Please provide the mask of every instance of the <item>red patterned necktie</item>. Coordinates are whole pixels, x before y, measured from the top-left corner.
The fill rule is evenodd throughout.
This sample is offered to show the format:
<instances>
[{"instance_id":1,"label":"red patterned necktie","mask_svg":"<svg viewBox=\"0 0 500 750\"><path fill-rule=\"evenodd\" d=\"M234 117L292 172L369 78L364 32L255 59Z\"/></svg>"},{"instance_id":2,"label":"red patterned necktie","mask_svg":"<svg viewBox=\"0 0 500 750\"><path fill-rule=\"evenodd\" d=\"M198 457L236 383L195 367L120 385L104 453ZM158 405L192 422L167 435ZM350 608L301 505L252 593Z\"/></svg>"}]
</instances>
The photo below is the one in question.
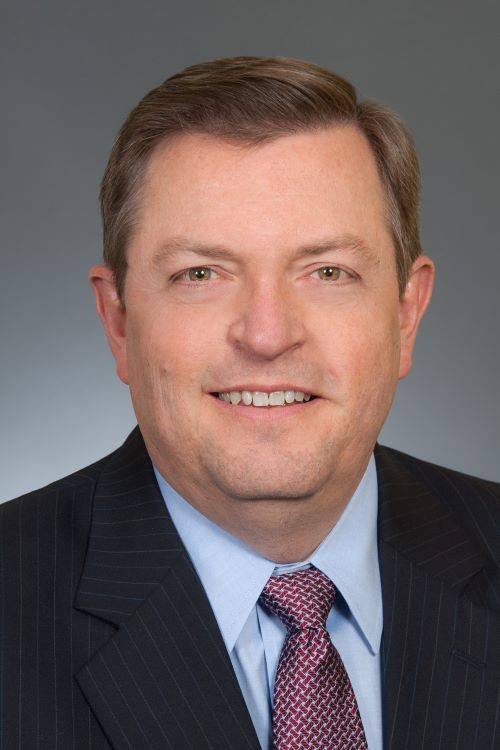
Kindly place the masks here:
<instances>
[{"instance_id":1,"label":"red patterned necktie","mask_svg":"<svg viewBox=\"0 0 500 750\"><path fill-rule=\"evenodd\" d=\"M270 578L258 600L282 620L288 631L280 657L275 680L273 704L273 750L368 750L362 723L353 689L340 656L333 644L326 628L326 620L335 600L336 590L331 580L314 566Z\"/></svg>"}]
</instances>

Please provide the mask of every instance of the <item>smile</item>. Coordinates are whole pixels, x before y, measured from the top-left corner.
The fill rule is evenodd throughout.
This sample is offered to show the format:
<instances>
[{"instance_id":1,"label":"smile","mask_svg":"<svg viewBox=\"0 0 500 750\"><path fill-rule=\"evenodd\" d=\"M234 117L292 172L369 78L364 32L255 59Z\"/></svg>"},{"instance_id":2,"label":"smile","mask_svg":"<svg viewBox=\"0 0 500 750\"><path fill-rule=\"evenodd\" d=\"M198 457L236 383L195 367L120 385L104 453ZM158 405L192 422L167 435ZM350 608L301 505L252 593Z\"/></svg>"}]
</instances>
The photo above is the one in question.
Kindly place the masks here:
<instances>
[{"instance_id":1,"label":"smile","mask_svg":"<svg viewBox=\"0 0 500 750\"><path fill-rule=\"evenodd\" d=\"M262 407L277 407L292 404L295 402L306 402L315 398L311 394L300 391L291 390L263 391L254 391L244 390L242 391L231 391L219 392L215 394L220 399L233 405L241 404L245 406Z\"/></svg>"}]
</instances>

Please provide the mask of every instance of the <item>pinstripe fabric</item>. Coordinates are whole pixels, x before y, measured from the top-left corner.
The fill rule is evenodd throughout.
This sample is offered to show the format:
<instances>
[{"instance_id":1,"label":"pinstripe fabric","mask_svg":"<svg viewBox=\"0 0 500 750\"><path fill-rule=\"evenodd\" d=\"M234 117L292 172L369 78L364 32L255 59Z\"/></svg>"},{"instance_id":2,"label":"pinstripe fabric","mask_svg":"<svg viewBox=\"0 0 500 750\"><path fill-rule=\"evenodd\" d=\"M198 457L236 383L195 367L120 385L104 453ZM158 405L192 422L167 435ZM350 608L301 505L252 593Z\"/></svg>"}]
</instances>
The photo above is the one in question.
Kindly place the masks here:
<instances>
[{"instance_id":1,"label":"pinstripe fabric","mask_svg":"<svg viewBox=\"0 0 500 750\"><path fill-rule=\"evenodd\" d=\"M0 619L0 748L50 748L56 750L74 747L100 748L107 747L102 732L72 676L113 633L114 628L102 621L74 610L72 606L74 593L84 562L91 517L91 499L96 479L105 460L79 473L45 488L0 506Z\"/></svg>"},{"instance_id":2,"label":"pinstripe fabric","mask_svg":"<svg viewBox=\"0 0 500 750\"><path fill-rule=\"evenodd\" d=\"M377 445L375 451L379 488L379 548L384 608L383 661L385 745L392 750L407 748L440 750L491 750L498 745L498 692L500 682L498 592L498 542L500 485L458 473Z\"/></svg>"},{"instance_id":3,"label":"pinstripe fabric","mask_svg":"<svg viewBox=\"0 0 500 750\"><path fill-rule=\"evenodd\" d=\"M211 607L163 502L140 432L137 427L118 450L91 466L53 484L0 506L0 750L43 748L51 749L146 748L259 750L259 744ZM496 741L498 664L498 535L492 514L500 496L500 486L424 462L377 444L375 450L379 490L379 550L384 604L383 675L385 746L391 750L493 750Z\"/></svg>"}]
</instances>

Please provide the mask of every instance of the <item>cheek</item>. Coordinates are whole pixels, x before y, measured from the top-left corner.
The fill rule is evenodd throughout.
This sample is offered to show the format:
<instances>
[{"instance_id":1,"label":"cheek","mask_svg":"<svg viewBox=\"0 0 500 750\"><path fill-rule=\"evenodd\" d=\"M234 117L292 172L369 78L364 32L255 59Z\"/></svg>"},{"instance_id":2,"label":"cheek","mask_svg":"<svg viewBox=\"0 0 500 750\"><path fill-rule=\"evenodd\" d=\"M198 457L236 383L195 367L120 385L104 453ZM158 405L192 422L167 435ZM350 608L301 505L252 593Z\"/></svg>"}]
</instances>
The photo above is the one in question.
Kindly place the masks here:
<instances>
[{"instance_id":1,"label":"cheek","mask_svg":"<svg viewBox=\"0 0 500 750\"><path fill-rule=\"evenodd\" d=\"M392 314L378 315L373 312L346 316L343 320L339 319L329 338L327 359L333 390L339 392L342 398L351 401L355 400L362 404L374 404L381 401L386 402L388 396L393 393L397 379L399 360L399 338L396 317Z\"/></svg>"},{"instance_id":2,"label":"cheek","mask_svg":"<svg viewBox=\"0 0 500 750\"><path fill-rule=\"evenodd\" d=\"M133 320L127 333L127 352L131 361L130 366L135 374L134 381L144 388L144 377L148 382L149 388L166 396L165 390L172 391L172 396L177 391L176 399L182 398L179 393L188 392L190 381L199 388L200 373L203 369L213 348L210 343L207 326L200 326L181 310L177 310L175 314L158 311L154 316Z\"/></svg>"}]
</instances>

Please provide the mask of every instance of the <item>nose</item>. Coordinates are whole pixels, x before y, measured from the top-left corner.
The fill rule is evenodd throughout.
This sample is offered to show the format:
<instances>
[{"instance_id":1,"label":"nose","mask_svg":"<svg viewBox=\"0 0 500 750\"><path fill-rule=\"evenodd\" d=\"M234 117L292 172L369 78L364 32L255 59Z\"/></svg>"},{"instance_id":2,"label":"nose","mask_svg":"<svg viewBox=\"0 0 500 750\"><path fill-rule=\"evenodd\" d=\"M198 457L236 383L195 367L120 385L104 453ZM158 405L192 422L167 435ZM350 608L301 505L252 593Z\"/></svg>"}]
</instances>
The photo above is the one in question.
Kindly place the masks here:
<instances>
[{"instance_id":1,"label":"nose","mask_svg":"<svg viewBox=\"0 0 500 750\"><path fill-rule=\"evenodd\" d=\"M279 281L268 280L257 282L248 287L239 302L234 321L229 327L228 336L231 344L251 358L258 359L271 360L303 344L305 337L305 328L291 292Z\"/></svg>"}]
</instances>

